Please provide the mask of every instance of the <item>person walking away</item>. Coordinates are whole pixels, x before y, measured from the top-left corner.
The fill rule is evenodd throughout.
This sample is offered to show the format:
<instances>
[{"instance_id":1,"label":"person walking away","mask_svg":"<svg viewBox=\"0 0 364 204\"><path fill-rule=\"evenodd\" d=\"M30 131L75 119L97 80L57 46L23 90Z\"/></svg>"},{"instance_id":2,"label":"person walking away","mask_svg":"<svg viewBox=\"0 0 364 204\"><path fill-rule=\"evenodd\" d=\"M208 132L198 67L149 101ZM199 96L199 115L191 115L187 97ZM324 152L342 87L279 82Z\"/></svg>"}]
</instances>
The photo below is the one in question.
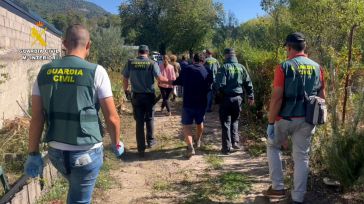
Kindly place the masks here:
<instances>
[{"instance_id":1,"label":"person walking away","mask_svg":"<svg viewBox=\"0 0 364 204\"><path fill-rule=\"evenodd\" d=\"M133 59L129 59L127 64L123 71L123 84L125 93L130 93L129 86L129 79L131 84L132 100L133 112L136 123L136 133L137 147L139 156L144 157L144 153L146 148L145 139L144 124L146 124L146 129L147 147L150 148L157 143L154 137L154 110L155 100L154 77L160 82L169 82L166 78L162 76L160 69L156 62L148 58L149 50L148 45L140 45L138 49L138 57Z\"/></svg>"},{"instance_id":2,"label":"person walking away","mask_svg":"<svg viewBox=\"0 0 364 204\"><path fill-rule=\"evenodd\" d=\"M213 82L215 82L217 72L220 67L219 62L213 56L212 58L213 52L209 49L207 49L206 52L206 57L205 66L210 73L211 71L213 78ZM208 94L207 105L206 112L212 112L212 105L215 94L216 91L213 89L213 85L211 85Z\"/></svg>"},{"instance_id":3,"label":"person walking away","mask_svg":"<svg viewBox=\"0 0 364 204\"><path fill-rule=\"evenodd\" d=\"M252 82L250 77L246 69L243 65L239 64L237 59L235 53L234 49L230 48L226 48L224 51L225 60L223 65L218 71L215 85L218 91L222 96L222 100L220 104L219 114L222 130L222 147L221 152L226 155L230 154L232 149L238 150L241 149L239 142L239 134L238 129L240 113L242 105L243 100L244 88L248 99L248 103L251 107L254 103L254 94Z\"/></svg>"},{"instance_id":4,"label":"person walking away","mask_svg":"<svg viewBox=\"0 0 364 204\"><path fill-rule=\"evenodd\" d=\"M176 77L176 79L179 75L181 71L181 67L180 63L177 62L177 56L175 55L171 55L170 58L171 63L170 61L170 63L174 68L175 73Z\"/></svg>"},{"instance_id":5,"label":"person walking away","mask_svg":"<svg viewBox=\"0 0 364 204\"><path fill-rule=\"evenodd\" d=\"M182 71L185 67L189 66L189 64L190 64L188 60L189 60L188 54L183 54L181 60L180 64L181 68Z\"/></svg>"},{"instance_id":6,"label":"person walking away","mask_svg":"<svg viewBox=\"0 0 364 204\"><path fill-rule=\"evenodd\" d=\"M284 197L285 195L283 174L280 148L286 141L289 135L292 139L292 154L294 162L294 185L291 194L293 203L303 203L307 184L309 157L310 144L311 138L315 131L315 126L305 122L305 92L310 96L318 96L325 99L325 84L322 70L319 64L308 58L304 53L306 45L305 37L302 33L296 32L288 35L284 45L286 49L288 59L275 68L273 91L270 104L269 113L269 123L267 129L268 140L267 147L267 154L269 166L270 177L272 184L264 194L269 197Z\"/></svg>"},{"instance_id":7,"label":"person walking away","mask_svg":"<svg viewBox=\"0 0 364 204\"><path fill-rule=\"evenodd\" d=\"M165 106L167 110L167 114L165 115L170 116L171 114L171 112L169 102L169 97L173 89L173 85L168 84L164 83L159 83L158 86L159 86L163 101L162 100L161 111L162 112ZM170 63L169 65L170 60L168 56L166 55L164 55L163 62L160 66L161 75L168 79L168 81L174 81L176 78L174 68Z\"/></svg>"},{"instance_id":8,"label":"person walking away","mask_svg":"<svg viewBox=\"0 0 364 204\"><path fill-rule=\"evenodd\" d=\"M112 150L118 158L123 154L124 148L120 138L120 120L115 107L109 78L106 71L102 66L90 63L85 60L90 50L90 35L86 28L78 23L67 28L63 43L67 51L65 57L42 66L33 87L32 96L32 116L29 134L29 155L25 164L25 175L35 177L42 174L43 163L39 149L39 145L44 126L46 122L45 141L49 145L48 155L51 162L54 166L66 179L69 185L67 203L91 203L94 186L103 162L102 127L98 112L101 108L111 140Z\"/></svg>"},{"instance_id":9,"label":"person walking away","mask_svg":"<svg viewBox=\"0 0 364 204\"><path fill-rule=\"evenodd\" d=\"M178 77L181 70L181 66L180 65L177 61L177 57L176 55L172 55L170 56L171 64L174 68L175 74L177 79L177 77ZM180 89L182 88L180 86L176 86L173 88L172 97L171 101L175 101L176 97L182 96L177 93L181 93Z\"/></svg>"},{"instance_id":10,"label":"person walking away","mask_svg":"<svg viewBox=\"0 0 364 204\"><path fill-rule=\"evenodd\" d=\"M193 60L193 64L183 68L178 78L172 83L175 85L179 85L183 87L183 103L182 118L183 132L187 146L187 152L186 156L189 158L195 154L194 143L196 148L200 148L201 144L201 139L203 132L204 127L203 124L205 112L207 101L207 93L210 86L212 82L212 77L203 65L205 58L203 54L195 54ZM192 135L192 125L194 122L196 125L196 134L194 138Z\"/></svg>"}]
</instances>

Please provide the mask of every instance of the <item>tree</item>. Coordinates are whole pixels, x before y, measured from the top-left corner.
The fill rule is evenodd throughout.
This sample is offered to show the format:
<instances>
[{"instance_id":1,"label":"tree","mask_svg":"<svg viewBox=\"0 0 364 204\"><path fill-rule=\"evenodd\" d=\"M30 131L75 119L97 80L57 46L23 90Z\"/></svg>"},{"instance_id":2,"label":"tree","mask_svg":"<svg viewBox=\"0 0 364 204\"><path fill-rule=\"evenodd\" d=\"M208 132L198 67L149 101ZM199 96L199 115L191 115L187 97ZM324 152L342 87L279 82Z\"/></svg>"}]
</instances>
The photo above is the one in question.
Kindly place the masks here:
<instances>
[{"instance_id":1,"label":"tree","mask_svg":"<svg viewBox=\"0 0 364 204\"><path fill-rule=\"evenodd\" d=\"M68 26L77 23L84 24L84 25L86 24L86 20L85 16L82 15L74 12L72 11L71 11L66 14L56 14L56 15L52 17L47 17L50 18L53 25L59 30L63 32L65 32Z\"/></svg>"},{"instance_id":2,"label":"tree","mask_svg":"<svg viewBox=\"0 0 364 204\"><path fill-rule=\"evenodd\" d=\"M215 7L217 11L218 15L217 16L217 23L216 28L214 31L213 43L215 47L219 47L222 43L223 44L226 39L232 39L234 40L238 38L239 34L239 27L238 21L234 13L229 12L225 12L222 5L216 3Z\"/></svg>"},{"instance_id":3,"label":"tree","mask_svg":"<svg viewBox=\"0 0 364 204\"><path fill-rule=\"evenodd\" d=\"M100 28L96 31L91 33L92 42L92 46L91 51L89 58L92 61L101 65L105 68L109 70L117 71L121 70L123 66L127 60L130 56L128 51L123 47L124 43L122 38L120 37L121 35L120 27L112 27L108 28Z\"/></svg>"},{"instance_id":4,"label":"tree","mask_svg":"<svg viewBox=\"0 0 364 204\"><path fill-rule=\"evenodd\" d=\"M271 27L274 38L275 54L276 59L278 60L279 53L279 49L282 45L283 40L287 34L287 30L290 30L285 28L289 27L290 17L289 13L287 9L288 5L288 0L261 0L261 5L262 9L268 13L271 17L272 18L273 26Z\"/></svg>"},{"instance_id":5,"label":"tree","mask_svg":"<svg viewBox=\"0 0 364 204\"><path fill-rule=\"evenodd\" d=\"M341 13L334 0L310 0L304 1L294 0L290 0L290 13L298 13L302 14L299 19L295 18L292 19L292 22L295 28L305 34L308 42L309 47L311 48L311 52L315 52L319 54L319 59L322 63L326 64L330 61L330 57L328 51L329 49L340 50L343 45L345 37L342 32L342 25L338 17Z\"/></svg>"},{"instance_id":6,"label":"tree","mask_svg":"<svg viewBox=\"0 0 364 204\"><path fill-rule=\"evenodd\" d=\"M54 26L59 30L64 32L68 26L68 20L66 15L58 14L57 15L53 17L51 21Z\"/></svg>"},{"instance_id":7,"label":"tree","mask_svg":"<svg viewBox=\"0 0 364 204\"><path fill-rule=\"evenodd\" d=\"M311 40L311 45L315 45L312 47L317 47L321 57L321 61L328 64L332 59L333 61L332 53L339 53L343 50L347 50L347 56L346 65L344 63L340 64L341 68L339 71L343 73L344 77L344 90L342 116L342 124L345 124L348 89L351 85L351 77L352 73L351 69L352 65L352 55L353 43L356 29L364 19L364 2L359 0L349 0L345 1L335 0L308 0L304 1L296 0L290 0L290 9L293 14L299 12L304 13L299 20L295 20L294 24L298 27L305 30ZM346 66L346 69L343 66Z\"/></svg>"},{"instance_id":8,"label":"tree","mask_svg":"<svg viewBox=\"0 0 364 204\"><path fill-rule=\"evenodd\" d=\"M122 23L122 34L126 39L126 43L143 44L147 44L153 49L159 49L162 54L165 53L166 49L170 48L178 52L188 51L192 52L203 47L211 44L213 30L215 26L217 18L217 13L212 0L198 0L194 1L184 0L129 0L120 5L120 15Z\"/></svg>"},{"instance_id":9,"label":"tree","mask_svg":"<svg viewBox=\"0 0 364 204\"><path fill-rule=\"evenodd\" d=\"M250 20L240 25L239 28L238 33L239 39L246 41L249 41L251 46L257 48L271 51L276 49L275 48L276 44L275 39L271 32L273 25L272 18L271 18L267 16L263 16L265 17L261 17L254 19Z\"/></svg>"},{"instance_id":10,"label":"tree","mask_svg":"<svg viewBox=\"0 0 364 204\"><path fill-rule=\"evenodd\" d=\"M197 0L193 1L185 0L172 0L174 1L169 1L171 6L167 10L166 15L163 21L163 25L166 33L167 33L167 40L169 38L170 48L178 52L182 52L188 50L190 54L197 50L205 48L212 45L212 38L213 30L215 27L217 19L217 11L216 11L212 0Z\"/></svg>"},{"instance_id":11,"label":"tree","mask_svg":"<svg viewBox=\"0 0 364 204\"><path fill-rule=\"evenodd\" d=\"M120 12L122 35L128 44L146 44L153 49L159 49L160 45L164 42L165 37L160 24L162 18L162 14L166 12L167 1L163 0L129 0L123 2L119 8Z\"/></svg>"}]
</instances>

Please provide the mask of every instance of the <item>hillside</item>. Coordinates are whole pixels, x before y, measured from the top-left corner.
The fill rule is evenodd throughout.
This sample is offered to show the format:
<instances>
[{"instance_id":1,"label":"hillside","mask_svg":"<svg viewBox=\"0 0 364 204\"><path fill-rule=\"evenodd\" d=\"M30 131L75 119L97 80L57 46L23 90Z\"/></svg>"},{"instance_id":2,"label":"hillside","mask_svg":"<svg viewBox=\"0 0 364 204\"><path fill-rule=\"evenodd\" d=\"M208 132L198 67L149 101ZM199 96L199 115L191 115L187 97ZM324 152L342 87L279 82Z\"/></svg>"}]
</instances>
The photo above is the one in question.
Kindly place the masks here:
<instances>
[{"instance_id":1,"label":"hillside","mask_svg":"<svg viewBox=\"0 0 364 204\"><path fill-rule=\"evenodd\" d=\"M83 0L35 0L37 1L31 0L11 0L20 6L24 9L33 11L37 13L43 17L49 16L61 13L63 14L67 12L67 11L77 13L88 18L96 17L105 15L109 13L102 8L93 3Z\"/></svg>"}]
</instances>

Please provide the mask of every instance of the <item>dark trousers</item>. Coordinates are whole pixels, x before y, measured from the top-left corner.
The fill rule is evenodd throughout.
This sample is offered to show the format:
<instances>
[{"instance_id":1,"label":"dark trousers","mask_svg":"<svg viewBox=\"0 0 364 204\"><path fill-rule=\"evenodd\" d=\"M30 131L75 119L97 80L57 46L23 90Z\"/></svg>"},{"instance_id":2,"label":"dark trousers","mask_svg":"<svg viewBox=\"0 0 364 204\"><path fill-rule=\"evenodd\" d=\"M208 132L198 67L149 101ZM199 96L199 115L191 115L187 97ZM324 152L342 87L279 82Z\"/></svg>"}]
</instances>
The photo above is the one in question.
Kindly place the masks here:
<instances>
[{"instance_id":1,"label":"dark trousers","mask_svg":"<svg viewBox=\"0 0 364 204\"><path fill-rule=\"evenodd\" d=\"M162 97L163 101L162 102L161 108L164 109L162 108L166 107L167 111L170 112L170 108L168 100L171 93L173 89L171 88L166 88L160 87L159 86Z\"/></svg>"},{"instance_id":2,"label":"dark trousers","mask_svg":"<svg viewBox=\"0 0 364 204\"><path fill-rule=\"evenodd\" d=\"M232 146L232 144L237 143L239 143L239 136L238 127L241 108L242 100L243 100L241 96L236 96L232 97L224 96L223 100L220 105L219 114L222 130L222 149L225 150L230 150Z\"/></svg>"},{"instance_id":3,"label":"dark trousers","mask_svg":"<svg viewBox=\"0 0 364 204\"><path fill-rule=\"evenodd\" d=\"M134 93L133 96L132 101L134 118L136 122L136 136L138 152L144 152L146 147L145 141L144 124L145 122L146 126L146 132L147 142L149 143L154 140L153 134L154 128L154 108L155 94L149 93L138 94Z\"/></svg>"},{"instance_id":4,"label":"dark trousers","mask_svg":"<svg viewBox=\"0 0 364 204\"><path fill-rule=\"evenodd\" d=\"M207 106L206 111L211 111L212 109L213 99L215 94L213 90L210 90L207 95Z\"/></svg>"}]
</instances>

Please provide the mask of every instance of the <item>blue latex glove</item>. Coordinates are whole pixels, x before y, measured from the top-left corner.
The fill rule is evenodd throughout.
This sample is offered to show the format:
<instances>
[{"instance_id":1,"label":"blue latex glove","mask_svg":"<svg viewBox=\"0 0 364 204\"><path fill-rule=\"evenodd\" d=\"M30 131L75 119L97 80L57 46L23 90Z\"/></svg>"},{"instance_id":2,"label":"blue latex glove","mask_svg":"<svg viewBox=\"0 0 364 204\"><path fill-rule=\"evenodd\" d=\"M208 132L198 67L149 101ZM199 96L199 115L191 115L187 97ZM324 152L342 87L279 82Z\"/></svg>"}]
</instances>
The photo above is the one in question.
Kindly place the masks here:
<instances>
[{"instance_id":1,"label":"blue latex glove","mask_svg":"<svg viewBox=\"0 0 364 204\"><path fill-rule=\"evenodd\" d=\"M124 152L124 144L121 142L120 141L117 145L113 144L112 145L112 150L116 157L119 158Z\"/></svg>"},{"instance_id":2,"label":"blue latex glove","mask_svg":"<svg viewBox=\"0 0 364 204\"><path fill-rule=\"evenodd\" d=\"M38 177L36 176L42 175L43 169L43 161L40 154L36 155L28 155L26 162L24 166L24 170L26 175L33 178Z\"/></svg>"},{"instance_id":3,"label":"blue latex glove","mask_svg":"<svg viewBox=\"0 0 364 204\"><path fill-rule=\"evenodd\" d=\"M274 124L268 124L267 131L267 136L271 139L273 140L274 138Z\"/></svg>"}]
</instances>

